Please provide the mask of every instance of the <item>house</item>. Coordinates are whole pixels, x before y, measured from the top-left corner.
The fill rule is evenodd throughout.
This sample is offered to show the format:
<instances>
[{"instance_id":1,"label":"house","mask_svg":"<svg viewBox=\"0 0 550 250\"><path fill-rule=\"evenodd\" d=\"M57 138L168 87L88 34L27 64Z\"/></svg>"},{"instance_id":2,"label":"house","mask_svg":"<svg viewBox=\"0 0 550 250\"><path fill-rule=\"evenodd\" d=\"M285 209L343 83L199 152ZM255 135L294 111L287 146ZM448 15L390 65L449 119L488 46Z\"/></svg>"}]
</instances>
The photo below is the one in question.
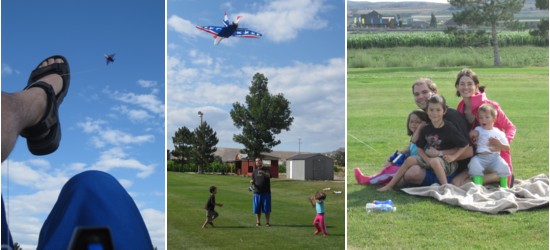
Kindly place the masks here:
<instances>
[{"instance_id":1,"label":"house","mask_svg":"<svg viewBox=\"0 0 550 250\"><path fill-rule=\"evenodd\" d=\"M287 160L287 176L289 179L300 180L334 180L334 160L327 156L317 153L319 154L302 154L296 155L292 157Z\"/></svg>"},{"instance_id":2,"label":"house","mask_svg":"<svg viewBox=\"0 0 550 250\"><path fill-rule=\"evenodd\" d=\"M367 14L361 14L359 19L358 21L360 22L360 26L364 27L373 28L380 28L397 27L398 23L397 17L393 16L384 16L381 14L373 10L373 11Z\"/></svg>"}]
</instances>

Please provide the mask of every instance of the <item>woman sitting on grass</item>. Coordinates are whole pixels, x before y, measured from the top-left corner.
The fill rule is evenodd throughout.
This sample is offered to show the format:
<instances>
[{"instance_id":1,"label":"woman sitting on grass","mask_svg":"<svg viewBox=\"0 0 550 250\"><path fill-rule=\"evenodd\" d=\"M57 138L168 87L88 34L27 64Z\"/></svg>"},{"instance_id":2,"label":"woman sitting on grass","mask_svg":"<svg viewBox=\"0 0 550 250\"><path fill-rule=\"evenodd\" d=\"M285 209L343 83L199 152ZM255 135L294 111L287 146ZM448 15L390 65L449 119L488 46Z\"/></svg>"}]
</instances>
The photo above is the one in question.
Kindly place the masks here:
<instances>
[{"instance_id":1,"label":"woman sitting on grass","mask_svg":"<svg viewBox=\"0 0 550 250\"><path fill-rule=\"evenodd\" d=\"M470 124L470 130L474 129L477 126L479 126L478 117L478 109L483 104L488 103L495 107L498 116L494 122L494 127L504 132L510 145L516 133L516 126L513 124L502 110L497 102L488 99L485 94L485 86L481 86L477 74L470 69L466 68L458 73L455 81L456 95L463 98L457 106L457 111L464 115ZM505 160L509 167L510 173L513 173L510 151L501 151L500 155ZM494 174L484 176L485 182L498 182L499 178ZM508 181L508 186L512 186L512 175L510 174ZM464 178L469 178L469 176L464 176Z\"/></svg>"},{"instance_id":2,"label":"woman sitting on grass","mask_svg":"<svg viewBox=\"0 0 550 250\"><path fill-rule=\"evenodd\" d=\"M468 148L469 143L463 134L459 132L457 128L450 122L442 119L447 110L447 106L444 98L439 95L433 95L428 101L427 112L431 122L422 128L416 145L417 145L418 156L409 157L403 164L390 182L385 186L377 190L380 191L387 191L393 188L400 180L408 169L412 166L417 165L423 168L431 168L437 177L439 184L447 184L450 178L457 168L458 164L455 160ZM447 154L443 156L429 157L425 154L424 149L432 147L438 150L458 149L452 154Z\"/></svg>"}]
</instances>

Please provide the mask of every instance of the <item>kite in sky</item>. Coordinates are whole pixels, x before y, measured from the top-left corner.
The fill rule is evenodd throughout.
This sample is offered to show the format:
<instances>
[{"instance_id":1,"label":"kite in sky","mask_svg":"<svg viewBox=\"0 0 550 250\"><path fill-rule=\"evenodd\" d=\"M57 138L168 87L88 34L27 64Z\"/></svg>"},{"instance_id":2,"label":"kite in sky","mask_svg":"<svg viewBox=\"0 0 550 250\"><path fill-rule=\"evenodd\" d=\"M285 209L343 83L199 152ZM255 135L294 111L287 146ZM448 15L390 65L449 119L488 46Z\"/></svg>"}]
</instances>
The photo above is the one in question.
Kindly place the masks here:
<instances>
[{"instance_id":1,"label":"kite in sky","mask_svg":"<svg viewBox=\"0 0 550 250\"><path fill-rule=\"evenodd\" d=\"M115 54L114 53L112 54L105 54L105 56L106 64L109 65L109 63L114 63L114 58Z\"/></svg>"},{"instance_id":2,"label":"kite in sky","mask_svg":"<svg viewBox=\"0 0 550 250\"><path fill-rule=\"evenodd\" d=\"M223 23L225 27L215 26L195 26L199 29L214 35L214 44L217 45L221 42L222 39L227 38L233 36L245 38L258 38L262 37L262 34L245 28L238 28L238 23L242 17L238 16L236 20L230 23L227 15L225 12Z\"/></svg>"}]
</instances>

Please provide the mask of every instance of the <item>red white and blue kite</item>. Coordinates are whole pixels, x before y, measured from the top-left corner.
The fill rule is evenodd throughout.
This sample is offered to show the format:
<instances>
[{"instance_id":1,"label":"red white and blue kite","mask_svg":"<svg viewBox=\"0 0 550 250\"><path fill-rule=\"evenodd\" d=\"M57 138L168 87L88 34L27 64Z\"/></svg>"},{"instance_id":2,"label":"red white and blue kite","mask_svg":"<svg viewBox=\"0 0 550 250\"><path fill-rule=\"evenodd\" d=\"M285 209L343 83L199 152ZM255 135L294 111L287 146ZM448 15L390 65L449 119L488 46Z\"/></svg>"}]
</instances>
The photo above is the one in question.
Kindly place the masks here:
<instances>
[{"instance_id":1,"label":"red white and blue kite","mask_svg":"<svg viewBox=\"0 0 550 250\"><path fill-rule=\"evenodd\" d=\"M225 12L223 23L225 27L215 26L195 26L199 29L214 35L214 44L217 45L225 38L230 38L228 37L234 36L244 38L258 38L262 37L262 34L245 28L238 28L238 23L242 17L238 16L236 20L230 23L227 15Z\"/></svg>"}]
</instances>

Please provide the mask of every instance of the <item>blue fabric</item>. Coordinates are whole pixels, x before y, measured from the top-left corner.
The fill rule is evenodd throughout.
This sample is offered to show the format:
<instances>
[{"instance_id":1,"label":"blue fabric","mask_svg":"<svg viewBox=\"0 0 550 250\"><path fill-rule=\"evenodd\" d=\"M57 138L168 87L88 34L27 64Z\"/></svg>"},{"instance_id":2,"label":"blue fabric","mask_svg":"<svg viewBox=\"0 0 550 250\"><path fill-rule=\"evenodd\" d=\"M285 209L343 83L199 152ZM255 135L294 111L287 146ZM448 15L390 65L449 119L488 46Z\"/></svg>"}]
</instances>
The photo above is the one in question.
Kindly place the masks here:
<instances>
[{"instance_id":1,"label":"blue fabric","mask_svg":"<svg viewBox=\"0 0 550 250\"><path fill-rule=\"evenodd\" d=\"M324 202L322 201L320 202L316 202L316 212L320 214L324 213Z\"/></svg>"},{"instance_id":2,"label":"blue fabric","mask_svg":"<svg viewBox=\"0 0 550 250\"><path fill-rule=\"evenodd\" d=\"M61 191L57 201L41 229L37 249L67 249L75 228L82 226L90 227L95 226L106 226L110 228L114 249L154 249L147 229L139 211L133 200L126 191L114 177L106 173L98 171L86 171L75 176L68 181Z\"/></svg>"},{"instance_id":3,"label":"blue fabric","mask_svg":"<svg viewBox=\"0 0 550 250\"><path fill-rule=\"evenodd\" d=\"M433 171L434 170L428 169L426 169L424 179L421 185L422 186L429 186L435 183L441 184L440 183L437 177ZM455 171L455 172L448 176L447 177L447 182L450 183L453 178L458 174L458 171Z\"/></svg>"},{"instance_id":4,"label":"blue fabric","mask_svg":"<svg viewBox=\"0 0 550 250\"><path fill-rule=\"evenodd\" d=\"M5 246L9 246L12 250L13 248L13 242L12 238L11 233L7 224L7 222L4 205L3 199L2 195L1 202L1 242L2 248L3 250Z\"/></svg>"},{"instance_id":5,"label":"blue fabric","mask_svg":"<svg viewBox=\"0 0 550 250\"><path fill-rule=\"evenodd\" d=\"M255 214L259 214L262 212L265 214L270 214L271 212L271 193L254 193L253 202L253 213Z\"/></svg>"}]
</instances>

